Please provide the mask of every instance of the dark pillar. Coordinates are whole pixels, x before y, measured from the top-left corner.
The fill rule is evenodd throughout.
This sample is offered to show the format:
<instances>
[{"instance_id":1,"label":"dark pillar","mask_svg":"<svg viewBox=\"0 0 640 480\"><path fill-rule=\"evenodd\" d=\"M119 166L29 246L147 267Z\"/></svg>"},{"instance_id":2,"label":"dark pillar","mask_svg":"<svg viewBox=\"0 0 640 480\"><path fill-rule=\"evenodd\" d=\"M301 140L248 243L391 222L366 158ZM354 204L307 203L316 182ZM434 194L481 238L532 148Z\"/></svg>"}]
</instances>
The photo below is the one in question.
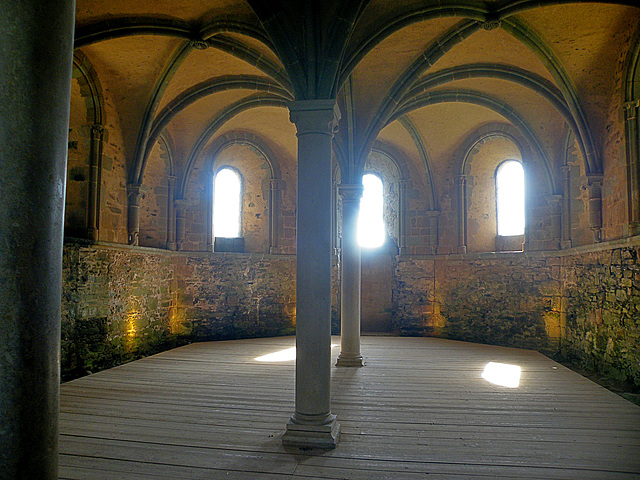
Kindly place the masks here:
<instances>
[{"instance_id":1,"label":"dark pillar","mask_svg":"<svg viewBox=\"0 0 640 480\"><path fill-rule=\"evenodd\" d=\"M2 50L0 59L0 252L0 479L57 480L61 290L61 272L67 150L75 2L54 0L3 1L0 22Z\"/></svg>"}]
</instances>

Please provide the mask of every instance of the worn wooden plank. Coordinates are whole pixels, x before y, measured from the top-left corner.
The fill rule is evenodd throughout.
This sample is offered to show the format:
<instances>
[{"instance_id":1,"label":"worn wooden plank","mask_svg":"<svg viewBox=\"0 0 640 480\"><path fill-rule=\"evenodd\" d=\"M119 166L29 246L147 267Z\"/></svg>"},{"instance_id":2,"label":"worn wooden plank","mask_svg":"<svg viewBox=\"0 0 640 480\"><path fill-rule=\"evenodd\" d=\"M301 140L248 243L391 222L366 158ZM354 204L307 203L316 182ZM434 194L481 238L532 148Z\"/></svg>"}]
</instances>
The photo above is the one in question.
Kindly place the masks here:
<instances>
[{"instance_id":1,"label":"worn wooden plank","mask_svg":"<svg viewBox=\"0 0 640 480\"><path fill-rule=\"evenodd\" d=\"M352 479L357 480L437 478L623 479L640 478L640 409L536 352L423 338L363 337L363 351L368 365L363 368L332 368L332 409L344 427L340 445L332 452L285 450L278 440L294 407L293 381L295 362L259 363L255 357L294 346L293 337L205 343L186 346L62 385L61 403L61 479L169 479L222 478L270 480L276 478ZM488 361L516 364L522 367L521 387L515 389L493 386L480 377ZM334 361L339 349L333 348Z\"/></svg>"}]
</instances>

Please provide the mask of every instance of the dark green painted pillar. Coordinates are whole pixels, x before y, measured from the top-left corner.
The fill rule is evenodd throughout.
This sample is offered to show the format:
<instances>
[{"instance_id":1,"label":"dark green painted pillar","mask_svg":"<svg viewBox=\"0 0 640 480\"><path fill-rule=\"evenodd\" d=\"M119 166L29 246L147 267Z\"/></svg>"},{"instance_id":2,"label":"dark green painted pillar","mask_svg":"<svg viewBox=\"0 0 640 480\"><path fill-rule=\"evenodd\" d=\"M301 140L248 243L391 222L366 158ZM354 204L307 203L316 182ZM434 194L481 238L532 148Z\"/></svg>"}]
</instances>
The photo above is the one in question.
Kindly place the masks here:
<instances>
[{"instance_id":1,"label":"dark green painted pillar","mask_svg":"<svg viewBox=\"0 0 640 480\"><path fill-rule=\"evenodd\" d=\"M0 19L0 161L0 479L57 480L61 283L63 224L75 2L54 0L3 1Z\"/></svg>"}]
</instances>

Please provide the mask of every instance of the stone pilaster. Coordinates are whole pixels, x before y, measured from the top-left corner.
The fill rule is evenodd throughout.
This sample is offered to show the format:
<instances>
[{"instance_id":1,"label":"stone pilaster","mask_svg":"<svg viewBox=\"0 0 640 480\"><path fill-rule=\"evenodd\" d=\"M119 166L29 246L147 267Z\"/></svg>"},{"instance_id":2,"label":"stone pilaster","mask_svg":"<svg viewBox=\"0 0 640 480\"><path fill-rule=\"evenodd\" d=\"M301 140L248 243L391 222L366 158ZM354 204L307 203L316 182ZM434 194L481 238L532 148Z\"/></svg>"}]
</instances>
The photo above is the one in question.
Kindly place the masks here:
<instances>
[{"instance_id":1,"label":"stone pilaster","mask_svg":"<svg viewBox=\"0 0 640 480\"><path fill-rule=\"evenodd\" d=\"M281 180L274 178L270 179L269 213L270 215L269 246L269 253L278 253L279 241L279 231L278 227L279 211L280 200Z\"/></svg>"},{"instance_id":2,"label":"stone pilaster","mask_svg":"<svg viewBox=\"0 0 640 480\"><path fill-rule=\"evenodd\" d=\"M593 239L596 244L602 241L602 201L601 194L603 178L602 175L588 175L589 203L589 226L593 233Z\"/></svg>"},{"instance_id":3,"label":"stone pilaster","mask_svg":"<svg viewBox=\"0 0 640 480\"><path fill-rule=\"evenodd\" d=\"M136 246L139 244L139 224L140 192L141 184L127 184L128 217L128 244Z\"/></svg>"},{"instance_id":4,"label":"stone pilaster","mask_svg":"<svg viewBox=\"0 0 640 480\"><path fill-rule=\"evenodd\" d=\"M463 174L456 177L456 181L458 204L458 253L466 253L467 249L466 218L466 175Z\"/></svg>"},{"instance_id":5,"label":"stone pilaster","mask_svg":"<svg viewBox=\"0 0 640 480\"><path fill-rule=\"evenodd\" d=\"M408 180L402 178L399 182L399 222L398 235L399 233L398 244L399 254L403 255L407 253L406 241L407 233L407 227L406 223L407 213L407 193L406 195Z\"/></svg>"},{"instance_id":6,"label":"stone pilaster","mask_svg":"<svg viewBox=\"0 0 640 480\"><path fill-rule=\"evenodd\" d=\"M357 237L357 231L360 200L363 193L363 184L343 184L338 186L338 192L342 199L342 212L341 287L341 352L337 360L337 366L363 366L364 364L360 349L361 299L361 251Z\"/></svg>"},{"instance_id":7,"label":"stone pilaster","mask_svg":"<svg viewBox=\"0 0 640 480\"><path fill-rule=\"evenodd\" d=\"M623 107L625 119L626 147L626 151L629 180L629 235L640 235L640 100L633 100L635 101L625 103Z\"/></svg>"},{"instance_id":8,"label":"stone pilaster","mask_svg":"<svg viewBox=\"0 0 640 480\"><path fill-rule=\"evenodd\" d=\"M168 178L168 183L167 226L167 239L166 248L169 250L175 251L177 247L176 244L176 227L175 204L174 198L175 194L175 189L176 177L171 174Z\"/></svg>"},{"instance_id":9,"label":"stone pilaster","mask_svg":"<svg viewBox=\"0 0 640 480\"><path fill-rule=\"evenodd\" d=\"M87 232L87 236L90 240L97 241L99 238L99 199L100 197L99 190L104 128L99 124L95 124L91 126L91 138L89 160L90 165L89 176L88 221Z\"/></svg>"},{"instance_id":10,"label":"stone pilaster","mask_svg":"<svg viewBox=\"0 0 640 480\"><path fill-rule=\"evenodd\" d=\"M176 220L176 250L183 250L183 244L185 237L185 228L186 200L182 199L175 199L174 204Z\"/></svg>"},{"instance_id":11,"label":"stone pilaster","mask_svg":"<svg viewBox=\"0 0 640 480\"><path fill-rule=\"evenodd\" d=\"M62 259L67 149L72 63L75 2L54 0L22 0L3 2L0 29L2 33L2 55L0 59L0 190L0 302L2 308L0 335L0 479L58 480L58 428L60 360Z\"/></svg>"},{"instance_id":12,"label":"stone pilaster","mask_svg":"<svg viewBox=\"0 0 640 480\"><path fill-rule=\"evenodd\" d=\"M295 411L288 423L282 439L284 445L304 447L335 448L338 440L340 428L330 408L331 342L330 320L331 312L331 202L332 183L331 158L331 142L340 114L334 100L308 100L289 103L291 121L296 125L298 141L297 204L297 233L296 237L297 267L296 374Z\"/></svg>"},{"instance_id":13,"label":"stone pilaster","mask_svg":"<svg viewBox=\"0 0 640 480\"><path fill-rule=\"evenodd\" d=\"M561 223L562 227L561 248L566 249L571 248L572 245L571 234L571 179L570 175L571 169L571 165L563 165L561 168L563 175L563 189L562 202Z\"/></svg>"}]
</instances>

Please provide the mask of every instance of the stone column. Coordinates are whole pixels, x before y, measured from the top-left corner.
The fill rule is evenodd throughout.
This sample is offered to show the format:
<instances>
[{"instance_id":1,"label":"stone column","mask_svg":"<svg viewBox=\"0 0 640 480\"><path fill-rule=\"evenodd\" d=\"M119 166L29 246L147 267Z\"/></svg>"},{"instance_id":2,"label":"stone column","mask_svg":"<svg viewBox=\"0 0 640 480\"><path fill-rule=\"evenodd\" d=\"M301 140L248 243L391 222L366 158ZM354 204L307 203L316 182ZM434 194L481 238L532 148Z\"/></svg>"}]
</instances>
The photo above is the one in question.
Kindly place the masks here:
<instances>
[{"instance_id":1,"label":"stone column","mask_svg":"<svg viewBox=\"0 0 640 480\"><path fill-rule=\"evenodd\" d=\"M213 221L214 201L214 185L215 175L213 169L207 174L207 182L206 189L208 210L207 208L206 227L206 251L210 252L214 252L214 242L215 242L213 229L214 229Z\"/></svg>"},{"instance_id":2,"label":"stone column","mask_svg":"<svg viewBox=\"0 0 640 480\"><path fill-rule=\"evenodd\" d=\"M341 184L337 189L342 198L342 228L341 291L341 352L337 360L337 366L363 366L364 364L360 349L361 297L361 251L357 237L358 218L360 201L363 193L363 184Z\"/></svg>"},{"instance_id":3,"label":"stone column","mask_svg":"<svg viewBox=\"0 0 640 480\"><path fill-rule=\"evenodd\" d=\"M296 371L295 412L289 421L282 439L284 445L308 447L334 448L338 441L339 425L330 410L331 342L330 320L331 312L331 164L331 147L332 137L340 114L334 100L292 101L289 105L291 121L297 126L298 148L297 194L297 233L296 237L297 267L297 285Z\"/></svg>"},{"instance_id":4,"label":"stone column","mask_svg":"<svg viewBox=\"0 0 640 480\"><path fill-rule=\"evenodd\" d=\"M563 189L562 202L561 223L562 227L561 248L566 249L571 248L572 243L571 238L571 189L570 191L571 183L570 179L571 165L563 165L561 168L563 175Z\"/></svg>"},{"instance_id":5,"label":"stone column","mask_svg":"<svg viewBox=\"0 0 640 480\"><path fill-rule=\"evenodd\" d=\"M186 200L182 199L175 199L174 202L176 221L176 246L177 250L182 250L185 234L185 218Z\"/></svg>"},{"instance_id":6,"label":"stone column","mask_svg":"<svg viewBox=\"0 0 640 480\"><path fill-rule=\"evenodd\" d=\"M0 28L2 35L2 54L0 58L0 185L0 303L2 311L0 334L0 479L53 480L58 478L58 410L59 406L62 260L66 168L75 5L73 1L44 0L3 1Z\"/></svg>"},{"instance_id":7,"label":"stone column","mask_svg":"<svg viewBox=\"0 0 640 480\"><path fill-rule=\"evenodd\" d=\"M623 107L625 116L626 150L629 180L629 235L640 235L640 119L640 100L633 100L635 101L625 103Z\"/></svg>"},{"instance_id":8,"label":"stone column","mask_svg":"<svg viewBox=\"0 0 640 480\"><path fill-rule=\"evenodd\" d=\"M401 179L399 182L399 209L398 216L399 214L398 223L399 221L398 230L398 239L399 255L403 255L407 253L406 243L407 229L406 225L407 211L407 202L406 193L408 181L407 179Z\"/></svg>"},{"instance_id":9,"label":"stone column","mask_svg":"<svg viewBox=\"0 0 640 480\"><path fill-rule=\"evenodd\" d=\"M466 253L467 250L466 237L466 175L463 174L456 177L457 192L458 198L458 253Z\"/></svg>"},{"instance_id":10,"label":"stone column","mask_svg":"<svg viewBox=\"0 0 640 480\"><path fill-rule=\"evenodd\" d=\"M169 250L176 251L176 223L174 203L175 189L176 176L170 175L168 178L168 200L167 209L168 207L167 216L167 239L166 248Z\"/></svg>"},{"instance_id":11,"label":"stone column","mask_svg":"<svg viewBox=\"0 0 640 480\"><path fill-rule=\"evenodd\" d=\"M279 210L281 181L273 177L270 181L270 191L269 204L270 222L269 253L278 253L279 236L278 227Z\"/></svg>"},{"instance_id":12,"label":"stone column","mask_svg":"<svg viewBox=\"0 0 640 480\"><path fill-rule=\"evenodd\" d=\"M593 238L595 243L598 243L602 241L602 200L601 196L602 182L603 180L602 175L588 175L589 203L589 226L593 233Z\"/></svg>"},{"instance_id":13,"label":"stone column","mask_svg":"<svg viewBox=\"0 0 640 480\"><path fill-rule=\"evenodd\" d=\"M90 240L97 241L99 238L99 187L102 151L103 135L104 129L102 125L98 124L93 124L91 128L90 159L89 186L88 222L87 235Z\"/></svg>"},{"instance_id":14,"label":"stone column","mask_svg":"<svg viewBox=\"0 0 640 480\"><path fill-rule=\"evenodd\" d=\"M139 243L139 211L140 193L141 184L127 184L128 215L128 244L137 246Z\"/></svg>"}]
</instances>

